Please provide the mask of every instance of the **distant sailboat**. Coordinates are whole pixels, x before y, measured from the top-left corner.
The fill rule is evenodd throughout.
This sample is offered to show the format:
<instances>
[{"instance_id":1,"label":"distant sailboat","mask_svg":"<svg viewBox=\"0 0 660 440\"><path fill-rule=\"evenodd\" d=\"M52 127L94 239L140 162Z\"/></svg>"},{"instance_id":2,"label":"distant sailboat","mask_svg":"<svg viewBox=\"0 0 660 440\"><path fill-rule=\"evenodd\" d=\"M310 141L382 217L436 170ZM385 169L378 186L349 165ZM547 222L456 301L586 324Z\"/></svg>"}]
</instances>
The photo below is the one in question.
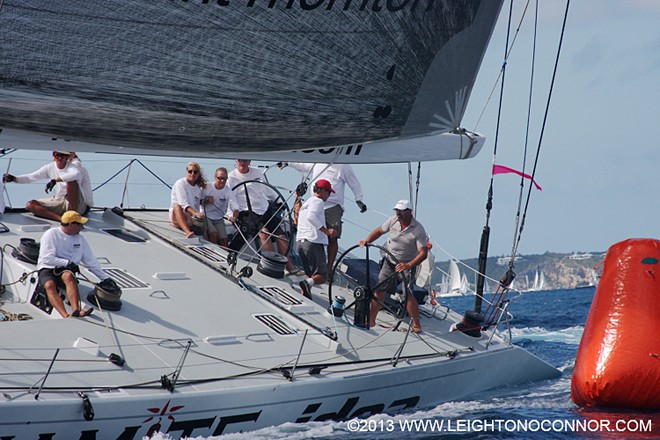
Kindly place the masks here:
<instances>
[{"instance_id":1,"label":"distant sailboat","mask_svg":"<svg viewBox=\"0 0 660 440\"><path fill-rule=\"evenodd\" d=\"M545 278L544 274L542 270L540 271L537 269L535 273L533 284L530 287L528 282L528 291L538 291L543 290L545 283Z\"/></svg>"},{"instance_id":2,"label":"distant sailboat","mask_svg":"<svg viewBox=\"0 0 660 440\"><path fill-rule=\"evenodd\" d=\"M452 259L449 263L449 276L443 276L443 282L441 286L441 290L438 292L438 296L443 297L461 296L466 294L468 290L467 287L467 279L463 280L464 275L462 276L456 260Z\"/></svg>"}]
</instances>

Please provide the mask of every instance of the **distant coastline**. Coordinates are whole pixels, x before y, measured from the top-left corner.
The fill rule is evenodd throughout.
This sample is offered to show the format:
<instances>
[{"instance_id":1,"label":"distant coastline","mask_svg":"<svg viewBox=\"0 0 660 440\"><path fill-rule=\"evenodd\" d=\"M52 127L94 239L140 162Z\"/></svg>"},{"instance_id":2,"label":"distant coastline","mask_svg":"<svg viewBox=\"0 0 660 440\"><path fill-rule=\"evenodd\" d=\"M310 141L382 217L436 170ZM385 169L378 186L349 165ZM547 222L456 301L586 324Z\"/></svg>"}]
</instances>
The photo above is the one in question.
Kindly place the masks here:
<instances>
[{"instance_id":1,"label":"distant coastline","mask_svg":"<svg viewBox=\"0 0 660 440\"><path fill-rule=\"evenodd\" d=\"M537 273L542 274L544 281L541 290L570 289L592 286L596 284L601 271L606 252L600 251L587 252L558 253L548 252L543 254L517 255L514 262L513 269L516 275L514 286L516 290L526 291L534 289L534 280L538 278ZM498 281L490 280L500 280L509 266L510 256L494 256L488 258L486 275L490 279L488 283L494 289ZM478 265L478 258L462 260L459 265L461 273L465 273L470 284L474 287L476 269ZM449 261L435 261L436 269L433 284L438 284L442 282L443 273L449 273Z\"/></svg>"}]
</instances>

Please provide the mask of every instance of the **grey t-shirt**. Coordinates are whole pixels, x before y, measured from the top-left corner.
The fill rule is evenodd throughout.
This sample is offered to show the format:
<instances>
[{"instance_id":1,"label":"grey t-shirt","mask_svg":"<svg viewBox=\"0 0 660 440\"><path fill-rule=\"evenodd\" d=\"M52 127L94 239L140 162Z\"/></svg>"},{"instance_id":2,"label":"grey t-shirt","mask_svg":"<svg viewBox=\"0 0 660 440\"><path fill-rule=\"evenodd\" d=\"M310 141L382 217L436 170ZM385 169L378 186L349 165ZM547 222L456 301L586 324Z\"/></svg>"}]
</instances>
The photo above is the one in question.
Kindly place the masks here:
<instances>
[{"instance_id":1,"label":"grey t-shirt","mask_svg":"<svg viewBox=\"0 0 660 440\"><path fill-rule=\"evenodd\" d=\"M415 258L418 254L420 248L427 247L427 235L423 226L413 218L409 226L402 231L401 224L395 215L387 219L381 227L384 233L390 232L387 240L386 247L399 262L407 262Z\"/></svg>"}]
</instances>

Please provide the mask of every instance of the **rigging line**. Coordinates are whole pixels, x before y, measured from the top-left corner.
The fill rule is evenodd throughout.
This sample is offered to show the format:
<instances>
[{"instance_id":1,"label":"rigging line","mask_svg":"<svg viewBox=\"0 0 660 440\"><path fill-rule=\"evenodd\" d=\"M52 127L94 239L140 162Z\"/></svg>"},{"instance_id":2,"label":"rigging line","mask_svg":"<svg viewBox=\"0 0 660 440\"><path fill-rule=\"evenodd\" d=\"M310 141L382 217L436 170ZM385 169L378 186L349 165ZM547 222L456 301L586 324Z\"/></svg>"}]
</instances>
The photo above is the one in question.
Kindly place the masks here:
<instances>
[{"instance_id":1,"label":"rigging line","mask_svg":"<svg viewBox=\"0 0 660 440\"><path fill-rule=\"evenodd\" d=\"M473 133L477 131L477 128L495 92L498 83L503 76L503 69L500 69L497 77L493 84L491 91L481 111L472 131ZM517 28L511 43L508 50L505 49L505 57L503 63L503 67L507 64L508 60L518 36L520 31L521 26L524 20L530 0L528 0L521 15ZM511 3L510 16L511 16L512 5ZM508 36L507 38L507 46L508 44Z\"/></svg>"},{"instance_id":2,"label":"rigging line","mask_svg":"<svg viewBox=\"0 0 660 440\"><path fill-rule=\"evenodd\" d=\"M538 23L538 0L536 0L536 4L534 22L534 27L531 64L527 116L525 138L523 150L522 169L517 210L514 223L514 234L511 255L511 265L514 260L518 247L516 236L521 220L521 210L525 186L525 178L524 176L526 167L528 150L531 119L531 113L533 93L535 68L536 50ZM529 184L531 189L533 177Z\"/></svg>"},{"instance_id":3,"label":"rigging line","mask_svg":"<svg viewBox=\"0 0 660 440\"><path fill-rule=\"evenodd\" d=\"M543 120L533 167L531 175L533 180L538 165L542 143L548 116L552 96L557 73L558 67L565 31L570 4L570 0L567 0L560 36L558 44L556 57L545 109ZM518 242L519 244L524 228L524 226L532 192L532 186L530 182L527 197L520 227L518 234Z\"/></svg>"},{"instance_id":4,"label":"rigging line","mask_svg":"<svg viewBox=\"0 0 660 440\"><path fill-rule=\"evenodd\" d=\"M155 177L159 181L170 189L172 187L152 171L138 159L131 159L127 165L126 165L113 175L105 181L92 190L95 191L99 189L108 183L116 177L127 168L130 167L133 162L136 162L141 165L144 169Z\"/></svg>"}]
</instances>

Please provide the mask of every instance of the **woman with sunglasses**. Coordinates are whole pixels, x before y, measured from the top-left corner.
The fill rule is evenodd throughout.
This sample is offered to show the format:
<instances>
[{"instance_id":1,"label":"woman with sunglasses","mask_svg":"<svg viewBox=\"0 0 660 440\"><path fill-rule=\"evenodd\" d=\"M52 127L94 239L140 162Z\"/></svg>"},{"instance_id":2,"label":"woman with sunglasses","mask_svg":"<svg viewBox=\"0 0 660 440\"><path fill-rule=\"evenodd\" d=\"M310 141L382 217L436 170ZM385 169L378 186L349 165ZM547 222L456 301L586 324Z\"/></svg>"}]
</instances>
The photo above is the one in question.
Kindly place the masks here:
<instances>
[{"instance_id":1,"label":"woman with sunglasses","mask_svg":"<svg viewBox=\"0 0 660 440\"><path fill-rule=\"evenodd\" d=\"M201 210L200 206L203 198L203 190L206 186L206 182L199 164L195 162L189 162L186 167L186 176L176 181L172 188L171 194L170 219L171 224L185 233L187 238L192 238L195 234L193 231L193 220L201 225L202 230L203 228L204 213ZM202 236L203 231L196 231Z\"/></svg>"}]
</instances>

